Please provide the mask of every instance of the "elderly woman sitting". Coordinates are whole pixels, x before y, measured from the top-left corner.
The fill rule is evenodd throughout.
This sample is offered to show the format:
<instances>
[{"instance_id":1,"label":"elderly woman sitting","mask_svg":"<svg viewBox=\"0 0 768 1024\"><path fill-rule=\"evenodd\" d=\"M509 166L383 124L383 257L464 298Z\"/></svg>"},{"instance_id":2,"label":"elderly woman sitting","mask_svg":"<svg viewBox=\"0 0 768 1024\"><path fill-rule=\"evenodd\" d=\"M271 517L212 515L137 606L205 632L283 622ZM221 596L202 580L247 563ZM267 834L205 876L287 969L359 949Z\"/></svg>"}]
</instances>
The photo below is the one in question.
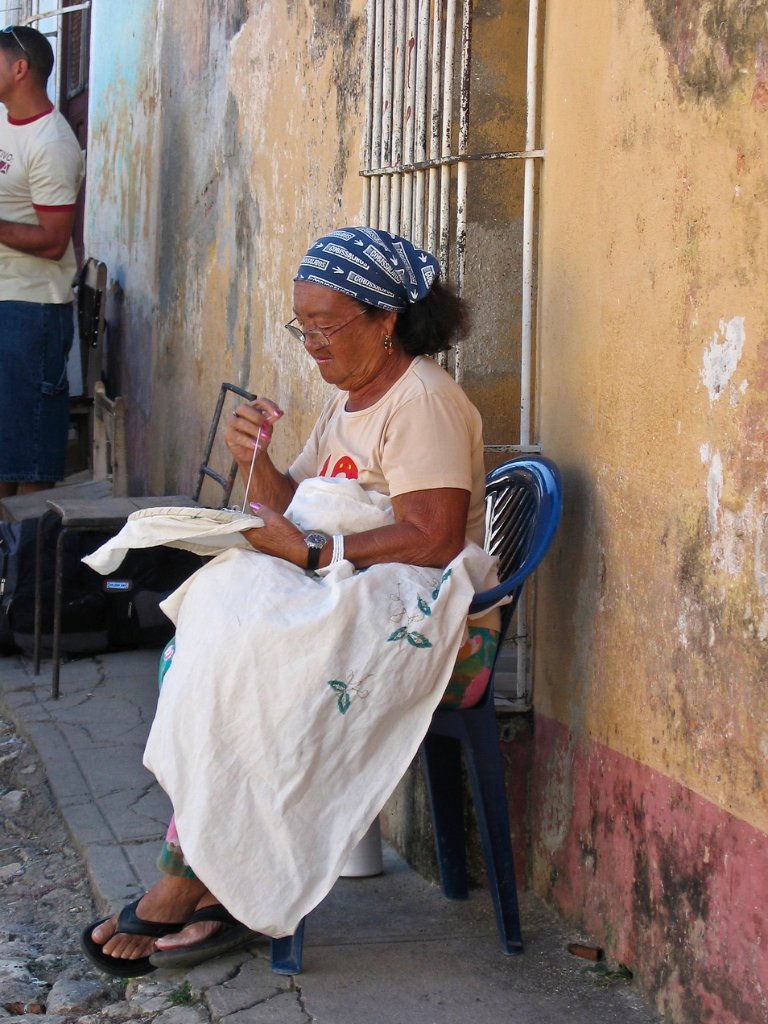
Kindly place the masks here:
<instances>
[{"instance_id":1,"label":"elderly woman sitting","mask_svg":"<svg viewBox=\"0 0 768 1024\"><path fill-rule=\"evenodd\" d=\"M495 612L466 625L472 593L493 581L493 561L484 554L484 467L480 415L450 376L428 357L447 348L466 328L464 304L439 281L439 265L432 255L385 231L352 227L332 232L311 246L295 277L290 335L305 346L324 380L336 386L302 451L285 473L270 458L270 443L283 411L266 397L239 407L226 428L226 442L238 462L254 517L238 525L240 544L215 557L171 598L167 609L177 626L176 642L144 758L171 799L174 814L159 862L164 875L140 900L82 933L85 951L104 971L123 976L143 974L157 966L188 966L251 941L255 932L285 936L327 894L350 851L379 812L417 750L437 703L468 704L480 699L498 634Z\"/></svg>"}]
</instances>

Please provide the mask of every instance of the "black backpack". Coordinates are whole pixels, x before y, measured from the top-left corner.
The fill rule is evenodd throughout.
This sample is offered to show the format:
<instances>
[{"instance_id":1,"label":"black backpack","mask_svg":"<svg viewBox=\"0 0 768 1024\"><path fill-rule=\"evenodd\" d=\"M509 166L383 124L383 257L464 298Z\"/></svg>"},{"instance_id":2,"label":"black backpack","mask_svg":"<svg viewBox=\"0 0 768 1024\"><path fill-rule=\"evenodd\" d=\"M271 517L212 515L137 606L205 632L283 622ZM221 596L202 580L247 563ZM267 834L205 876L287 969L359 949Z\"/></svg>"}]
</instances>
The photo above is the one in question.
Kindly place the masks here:
<instances>
[{"instance_id":1,"label":"black backpack","mask_svg":"<svg viewBox=\"0 0 768 1024\"><path fill-rule=\"evenodd\" d=\"M71 532L63 540L64 577L65 585L62 597L61 651L65 653L82 655L143 646L160 646L173 636L173 626L160 609L159 603L204 563L201 557L182 550L162 547L132 550L116 571L107 576L100 575L81 562L83 556L92 552L109 538L109 534ZM0 653L32 653L34 646L34 610L36 545L38 518L16 523L0 522ZM42 651L51 652L53 631L53 596L56 542L60 531L60 522L55 516L44 519L42 546L43 572Z\"/></svg>"}]
</instances>

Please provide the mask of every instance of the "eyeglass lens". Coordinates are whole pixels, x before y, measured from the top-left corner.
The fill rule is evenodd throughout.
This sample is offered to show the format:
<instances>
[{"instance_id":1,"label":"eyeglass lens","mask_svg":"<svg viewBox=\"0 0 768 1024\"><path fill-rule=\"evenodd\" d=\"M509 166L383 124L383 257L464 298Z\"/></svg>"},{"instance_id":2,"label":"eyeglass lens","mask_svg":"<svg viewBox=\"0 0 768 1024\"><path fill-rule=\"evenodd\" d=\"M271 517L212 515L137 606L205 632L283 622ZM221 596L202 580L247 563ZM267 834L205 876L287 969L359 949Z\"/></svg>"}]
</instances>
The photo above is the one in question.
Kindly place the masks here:
<instances>
[{"instance_id":1,"label":"eyeglass lens","mask_svg":"<svg viewBox=\"0 0 768 1024\"><path fill-rule=\"evenodd\" d=\"M330 345L331 336L335 334L367 312L364 308L349 320L341 324L331 328L323 329L317 328L307 332L303 331L293 320L284 325L294 338L305 344L309 341L311 343L320 343L315 340L318 336L322 337L324 343Z\"/></svg>"}]
</instances>

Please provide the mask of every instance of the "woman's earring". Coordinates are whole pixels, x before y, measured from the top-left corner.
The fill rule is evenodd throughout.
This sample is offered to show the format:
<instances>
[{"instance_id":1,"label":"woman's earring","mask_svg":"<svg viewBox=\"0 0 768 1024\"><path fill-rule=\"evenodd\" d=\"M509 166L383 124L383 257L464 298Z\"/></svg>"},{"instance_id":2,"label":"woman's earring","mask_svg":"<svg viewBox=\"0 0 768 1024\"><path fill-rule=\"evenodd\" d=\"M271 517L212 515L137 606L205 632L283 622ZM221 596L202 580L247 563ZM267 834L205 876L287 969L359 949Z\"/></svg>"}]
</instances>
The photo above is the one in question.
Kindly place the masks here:
<instances>
[{"instance_id":1,"label":"woman's earring","mask_svg":"<svg viewBox=\"0 0 768 1024\"><path fill-rule=\"evenodd\" d=\"M393 341L391 335L387 335L384 340L384 347L387 352L391 353L393 346Z\"/></svg>"}]
</instances>

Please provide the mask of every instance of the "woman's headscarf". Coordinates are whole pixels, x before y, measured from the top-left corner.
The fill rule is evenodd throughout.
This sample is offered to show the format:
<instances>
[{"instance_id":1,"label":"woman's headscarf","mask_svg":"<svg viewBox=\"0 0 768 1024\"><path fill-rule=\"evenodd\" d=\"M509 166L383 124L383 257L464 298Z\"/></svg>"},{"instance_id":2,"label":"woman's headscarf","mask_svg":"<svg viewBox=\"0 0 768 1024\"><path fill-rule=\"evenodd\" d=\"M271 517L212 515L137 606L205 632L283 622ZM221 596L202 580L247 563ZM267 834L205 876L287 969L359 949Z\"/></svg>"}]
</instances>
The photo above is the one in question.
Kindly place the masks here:
<instances>
[{"instance_id":1,"label":"woman's headscarf","mask_svg":"<svg viewBox=\"0 0 768 1024\"><path fill-rule=\"evenodd\" d=\"M365 227L346 227L327 234L314 243L301 261L295 280L313 283L336 290L366 304L390 311L400 311L424 298L440 272L439 262L432 254L416 247L406 239L388 232Z\"/></svg>"}]
</instances>

